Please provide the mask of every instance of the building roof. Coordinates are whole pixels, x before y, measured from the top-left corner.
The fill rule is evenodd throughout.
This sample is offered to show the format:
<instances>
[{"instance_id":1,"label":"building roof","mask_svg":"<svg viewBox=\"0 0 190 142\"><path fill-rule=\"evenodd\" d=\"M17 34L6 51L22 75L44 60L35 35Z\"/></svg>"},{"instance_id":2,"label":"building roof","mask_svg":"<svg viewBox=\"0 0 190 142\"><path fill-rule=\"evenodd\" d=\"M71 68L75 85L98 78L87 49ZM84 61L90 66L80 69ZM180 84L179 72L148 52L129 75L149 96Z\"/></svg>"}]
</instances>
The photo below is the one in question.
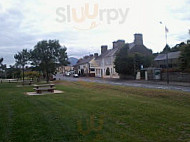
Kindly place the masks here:
<instances>
[{"instance_id":1,"label":"building roof","mask_svg":"<svg viewBox=\"0 0 190 142\"><path fill-rule=\"evenodd\" d=\"M115 49L110 49L108 50L104 53L97 57L96 60L97 60L107 57L115 56L117 52L118 52L120 48L113 48Z\"/></svg>"},{"instance_id":2,"label":"building roof","mask_svg":"<svg viewBox=\"0 0 190 142\"><path fill-rule=\"evenodd\" d=\"M77 62L76 66L79 65L85 64L90 62L94 57L95 56L90 56L85 58L84 58L78 61L78 64Z\"/></svg>"},{"instance_id":3,"label":"building roof","mask_svg":"<svg viewBox=\"0 0 190 142\"><path fill-rule=\"evenodd\" d=\"M172 52L168 53L168 59L178 59L180 56L181 52L179 51L175 52ZM166 60L166 54L159 54L154 60L154 61L165 60Z\"/></svg>"},{"instance_id":4,"label":"building roof","mask_svg":"<svg viewBox=\"0 0 190 142\"><path fill-rule=\"evenodd\" d=\"M135 45L134 41L133 43L129 43L129 49L132 49Z\"/></svg>"}]
</instances>

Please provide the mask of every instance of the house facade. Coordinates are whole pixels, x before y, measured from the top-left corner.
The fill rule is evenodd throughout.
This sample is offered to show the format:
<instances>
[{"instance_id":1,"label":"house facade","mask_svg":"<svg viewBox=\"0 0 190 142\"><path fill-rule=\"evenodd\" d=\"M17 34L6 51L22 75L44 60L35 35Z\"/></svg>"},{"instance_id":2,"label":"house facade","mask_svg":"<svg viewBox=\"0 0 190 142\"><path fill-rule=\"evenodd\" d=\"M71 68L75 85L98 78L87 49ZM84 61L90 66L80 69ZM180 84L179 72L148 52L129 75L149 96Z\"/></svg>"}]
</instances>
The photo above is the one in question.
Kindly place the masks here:
<instances>
[{"instance_id":1,"label":"house facade","mask_svg":"<svg viewBox=\"0 0 190 142\"><path fill-rule=\"evenodd\" d=\"M177 68L179 67L179 63L180 63L179 59L181 52L179 51L175 52L172 52L168 53L168 67L171 68ZM154 60L154 67L161 68L167 68L167 55L163 53L164 54L159 54Z\"/></svg>"},{"instance_id":2,"label":"house facade","mask_svg":"<svg viewBox=\"0 0 190 142\"><path fill-rule=\"evenodd\" d=\"M96 72L95 76L97 77L108 78L119 78L119 76L117 72L115 70L114 63L116 56L116 55L119 51L125 44L125 40L118 40L113 42L113 48L108 50L106 45L102 46L101 47L101 55L96 58L95 59L97 65L95 68ZM144 46L143 41L143 35L141 34L135 34L134 37L134 41L133 43L129 43L129 53L131 54L135 53L139 53L145 55L152 55L152 50L151 50Z\"/></svg>"},{"instance_id":3,"label":"house facade","mask_svg":"<svg viewBox=\"0 0 190 142\"><path fill-rule=\"evenodd\" d=\"M79 60L75 66L75 69L80 76L88 76L95 77L95 72L94 61L97 56L98 58L98 53L93 54L95 55L86 56Z\"/></svg>"},{"instance_id":4,"label":"house facade","mask_svg":"<svg viewBox=\"0 0 190 142\"><path fill-rule=\"evenodd\" d=\"M96 77L109 78L119 78L119 77L118 73L116 73L114 65L114 61L117 53L125 44L125 41L123 40L119 40L115 42L113 42L113 48L108 50L108 47L104 45L105 46L101 46L101 55L96 58L95 61L97 66L95 68L96 73L95 75Z\"/></svg>"},{"instance_id":5,"label":"house facade","mask_svg":"<svg viewBox=\"0 0 190 142\"><path fill-rule=\"evenodd\" d=\"M77 66L77 71L79 75L86 75L95 77L108 78L119 78L119 76L117 72L115 71L114 62L117 54L122 47L126 44L125 41L126 40L118 40L113 42L113 48L109 50L107 45L102 45L101 48L101 53L98 57L98 55L96 52L94 55L86 56L77 63L76 68ZM140 53L144 55L151 55L152 53L152 51L144 46L143 41L143 35L141 34L135 34L134 37L134 41L133 43L129 43L129 53Z\"/></svg>"}]
</instances>

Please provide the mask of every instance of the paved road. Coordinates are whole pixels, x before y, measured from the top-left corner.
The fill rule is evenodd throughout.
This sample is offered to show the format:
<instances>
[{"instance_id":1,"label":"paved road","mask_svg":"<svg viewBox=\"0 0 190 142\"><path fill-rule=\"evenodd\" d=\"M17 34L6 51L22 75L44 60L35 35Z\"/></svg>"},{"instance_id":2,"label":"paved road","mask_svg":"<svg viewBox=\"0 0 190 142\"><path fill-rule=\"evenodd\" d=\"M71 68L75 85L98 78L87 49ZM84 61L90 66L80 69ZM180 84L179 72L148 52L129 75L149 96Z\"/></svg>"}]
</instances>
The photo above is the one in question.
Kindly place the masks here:
<instances>
[{"instance_id":1,"label":"paved road","mask_svg":"<svg viewBox=\"0 0 190 142\"><path fill-rule=\"evenodd\" d=\"M68 77L64 77L63 75L59 74L57 74L55 78L57 79L55 80L59 80L74 81L79 81L94 82L106 84L116 85L125 86L135 87L148 88L157 89L174 90L181 91L190 92L190 84L186 84L182 85L183 84L178 85L172 84L174 85L168 85L164 82L165 83L161 82L160 83L158 82L136 81L134 80L130 81L115 79L108 79L96 78L92 78L82 77L78 78Z\"/></svg>"}]
</instances>

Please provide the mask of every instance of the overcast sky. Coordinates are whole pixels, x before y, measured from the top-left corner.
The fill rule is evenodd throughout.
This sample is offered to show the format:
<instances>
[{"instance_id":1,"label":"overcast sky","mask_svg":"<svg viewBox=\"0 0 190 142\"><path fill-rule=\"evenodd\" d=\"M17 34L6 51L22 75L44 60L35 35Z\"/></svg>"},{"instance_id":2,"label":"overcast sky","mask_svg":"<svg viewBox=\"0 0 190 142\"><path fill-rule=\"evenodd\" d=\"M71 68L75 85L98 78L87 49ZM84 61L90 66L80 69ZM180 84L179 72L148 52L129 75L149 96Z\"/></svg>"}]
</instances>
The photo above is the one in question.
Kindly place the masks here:
<instances>
[{"instance_id":1,"label":"overcast sky","mask_svg":"<svg viewBox=\"0 0 190 142\"><path fill-rule=\"evenodd\" d=\"M165 46L165 27L158 22L162 21L169 28L168 39L168 44L172 46L180 42L185 41L190 38L188 31L190 28L190 0L111 0L107 1L99 0L76 0L70 0L69 2L65 0L55 0L51 1L45 0L0 0L0 57L5 58L4 63L9 64L14 64L14 54L23 49L23 48L32 49L39 40L58 39L62 46L66 46L68 50L67 51L69 56L76 57L78 58L88 54L97 52L100 53L100 45L107 45L112 49L112 42L119 39L123 39L127 42L133 42L135 33L142 33L144 37L144 42L145 46L153 50L153 52L160 52ZM85 4L89 4L90 9L89 14L93 14L95 6L98 6L98 15L92 19L86 16L84 21L76 22L73 18L72 9L76 9L78 18L82 15L81 8L85 9ZM102 10L104 10L103 16L99 16ZM122 20L122 13L127 15ZM110 15L113 19L109 18Z\"/></svg>"}]
</instances>

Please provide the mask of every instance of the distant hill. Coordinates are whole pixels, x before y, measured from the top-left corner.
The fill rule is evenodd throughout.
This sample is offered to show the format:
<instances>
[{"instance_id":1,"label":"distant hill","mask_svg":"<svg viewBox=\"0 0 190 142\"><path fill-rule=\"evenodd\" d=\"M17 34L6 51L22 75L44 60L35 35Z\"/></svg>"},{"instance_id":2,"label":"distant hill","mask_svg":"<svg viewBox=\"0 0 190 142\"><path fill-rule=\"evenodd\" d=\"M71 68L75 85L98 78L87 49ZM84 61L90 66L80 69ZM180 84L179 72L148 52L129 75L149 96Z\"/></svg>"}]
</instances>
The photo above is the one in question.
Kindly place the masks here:
<instances>
[{"instance_id":1,"label":"distant hill","mask_svg":"<svg viewBox=\"0 0 190 142\"><path fill-rule=\"evenodd\" d=\"M71 57L68 59L70 63L70 66L76 65L76 64L78 60L77 58Z\"/></svg>"}]
</instances>

